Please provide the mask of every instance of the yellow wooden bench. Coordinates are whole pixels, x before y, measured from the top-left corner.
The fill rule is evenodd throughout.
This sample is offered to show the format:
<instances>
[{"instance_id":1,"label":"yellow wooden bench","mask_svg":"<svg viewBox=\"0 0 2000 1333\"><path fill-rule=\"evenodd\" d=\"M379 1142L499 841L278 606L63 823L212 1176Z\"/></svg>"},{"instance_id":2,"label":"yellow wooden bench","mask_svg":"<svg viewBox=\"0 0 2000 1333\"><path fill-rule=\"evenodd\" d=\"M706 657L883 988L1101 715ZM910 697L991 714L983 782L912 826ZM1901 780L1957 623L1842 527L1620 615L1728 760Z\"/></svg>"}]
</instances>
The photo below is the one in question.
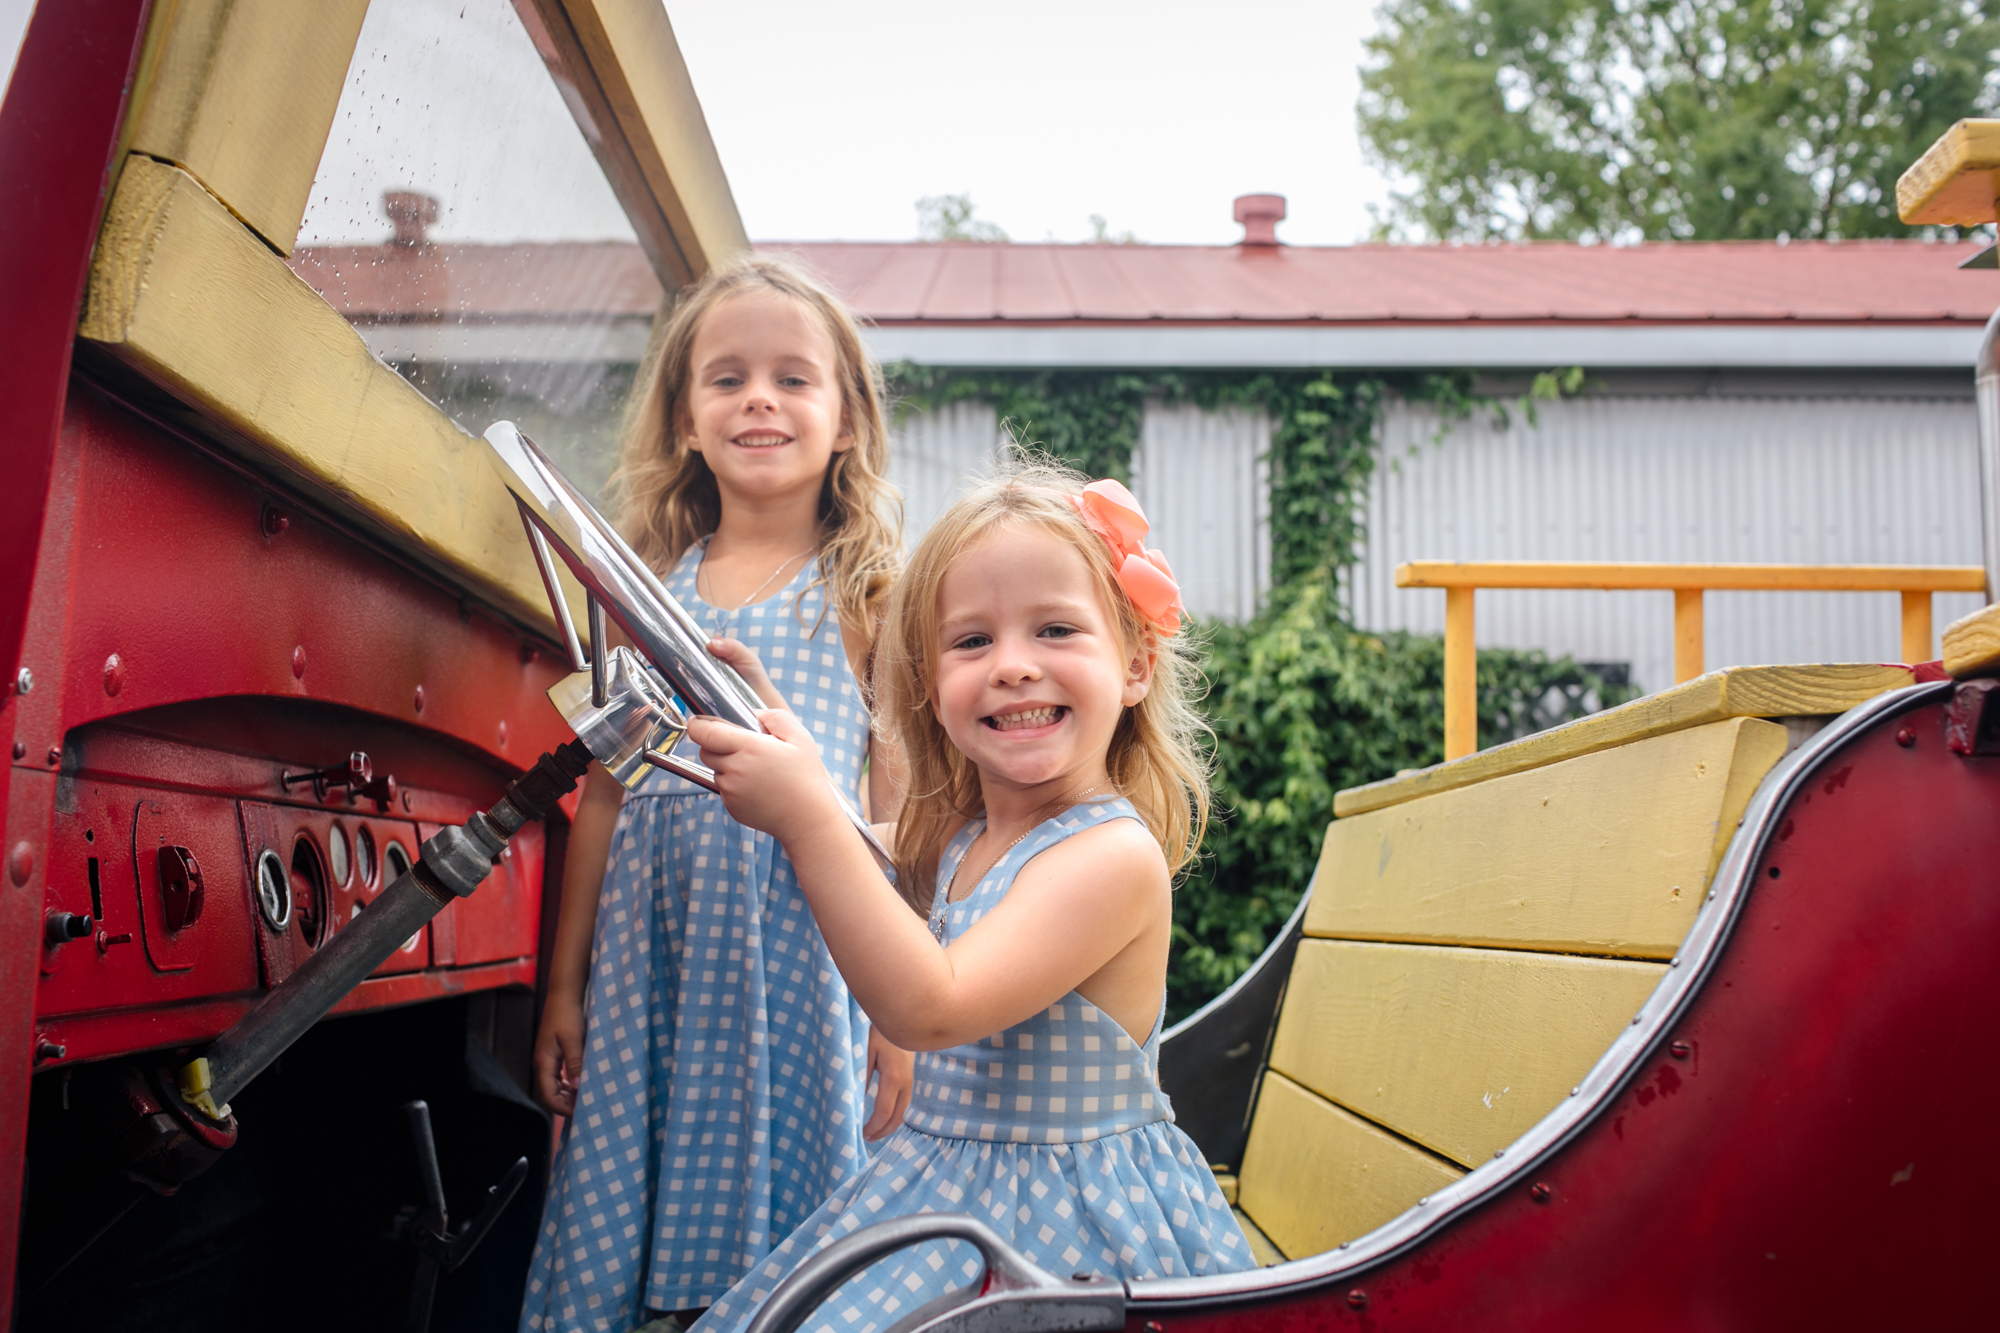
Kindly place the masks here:
<instances>
[{"instance_id":1,"label":"yellow wooden bench","mask_svg":"<svg viewBox=\"0 0 2000 1333\"><path fill-rule=\"evenodd\" d=\"M1763 776L1823 718L1913 681L1908 669L1873 665L1729 669L1517 743L1342 794L1327 836L1237 1179L1234 1202L1263 1261L1317 1254L1372 1231L1513 1143L1567 1095L1633 1018L1678 951L1745 807Z\"/></svg>"}]
</instances>

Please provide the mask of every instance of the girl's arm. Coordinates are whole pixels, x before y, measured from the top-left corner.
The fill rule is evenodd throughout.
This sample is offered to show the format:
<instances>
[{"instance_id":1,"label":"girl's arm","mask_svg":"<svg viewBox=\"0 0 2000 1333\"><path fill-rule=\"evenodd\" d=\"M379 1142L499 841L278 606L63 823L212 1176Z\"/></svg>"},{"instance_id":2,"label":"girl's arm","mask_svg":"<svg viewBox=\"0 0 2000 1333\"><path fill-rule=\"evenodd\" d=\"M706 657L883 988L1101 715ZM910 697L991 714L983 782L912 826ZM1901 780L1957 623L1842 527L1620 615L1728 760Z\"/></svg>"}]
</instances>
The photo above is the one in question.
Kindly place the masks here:
<instances>
[{"instance_id":1,"label":"girl's arm","mask_svg":"<svg viewBox=\"0 0 2000 1333\"><path fill-rule=\"evenodd\" d=\"M574 1114L576 1085L582 1068L585 1030L584 1005L597 909L616 820L625 795L625 788L596 762L591 764L570 832L562 881L563 887L544 1010L534 1049L533 1064L537 1097L548 1109L565 1116Z\"/></svg>"},{"instance_id":2,"label":"girl's arm","mask_svg":"<svg viewBox=\"0 0 2000 1333\"><path fill-rule=\"evenodd\" d=\"M790 713L775 710L762 716L768 736L702 718L690 733L718 775L725 803L736 820L771 833L785 845L833 958L862 1006L890 1040L909 1049L941 1049L986 1037L1059 1000L1125 956L1141 979L1164 968L1164 936L1157 958L1132 956L1169 908L1167 869L1157 845L1143 827L1126 819L1103 824L1070 837L1024 866L1004 900L948 949L942 949L887 881L832 797L808 730Z\"/></svg>"}]
</instances>

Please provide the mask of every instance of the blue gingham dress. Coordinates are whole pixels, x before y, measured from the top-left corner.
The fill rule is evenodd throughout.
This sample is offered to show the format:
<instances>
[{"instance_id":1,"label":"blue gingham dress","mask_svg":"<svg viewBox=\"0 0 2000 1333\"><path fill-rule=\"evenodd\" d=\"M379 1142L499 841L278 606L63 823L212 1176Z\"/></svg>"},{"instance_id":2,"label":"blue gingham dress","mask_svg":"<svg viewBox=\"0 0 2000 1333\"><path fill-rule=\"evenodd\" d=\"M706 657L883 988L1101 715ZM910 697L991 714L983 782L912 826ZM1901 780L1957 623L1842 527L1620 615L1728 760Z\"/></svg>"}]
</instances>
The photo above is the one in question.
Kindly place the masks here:
<instances>
[{"instance_id":1,"label":"blue gingham dress","mask_svg":"<svg viewBox=\"0 0 2000 1333\"><path fill-rule=\"evenodd\" d=\"M1172 1124L1172 1108L1157 1084L1158 1019L1143 1046L1073 990L1055 1005L979 1042L917 1055L912 1102L903 1125L879 1147L870 1164L841 1187L696 1325L700 1333L722 1333L742 1327L781 1281L816 1250L873 1222L924 1212L966 1213L985 1221L1028 1258L1053 1274L1093 1273L1129 1279L1212 1274L1255 1267L1246 1241L1198 1148ZM979 1277L977 1250L960 1242L930 1242L898 1252L863 1271L820 1306L804 1328L821 1333L881 1333L914 1310ZM1138 817L1128 800L1080 805L1044 823L998 861L972 893L958 903L942 904L952 872L983 825L976 820L954 838L942 858L934 914L944 907L947 944L997 905L1026 861L1076 832L1114 819Z\"/></svg>"},{"instance_id":2,"label":"blue gingham dress","mask_svg":"<svg viewBox=\"0 0 2000 1333\"><path fill-rule=\"evenodd\" d=\"M863 1164L867 1021L835 968L783 850L770 837L733 822L716 795L661 771L623 802L599 904L587 1001L585 1055L575 1109L554 1167L519 1327L539 1333L627 1333L653 1310L697 1309L718 1298ZM707 627L756 648L774 683L815 736L828 771L850 792L856 788L869 741L868 721L842 644L840 624L808 564L780 593L752 606L722 613L700 602L694 587L703 547L686 553L667 580L667 589Z\"/></svg>"}]
</instances>

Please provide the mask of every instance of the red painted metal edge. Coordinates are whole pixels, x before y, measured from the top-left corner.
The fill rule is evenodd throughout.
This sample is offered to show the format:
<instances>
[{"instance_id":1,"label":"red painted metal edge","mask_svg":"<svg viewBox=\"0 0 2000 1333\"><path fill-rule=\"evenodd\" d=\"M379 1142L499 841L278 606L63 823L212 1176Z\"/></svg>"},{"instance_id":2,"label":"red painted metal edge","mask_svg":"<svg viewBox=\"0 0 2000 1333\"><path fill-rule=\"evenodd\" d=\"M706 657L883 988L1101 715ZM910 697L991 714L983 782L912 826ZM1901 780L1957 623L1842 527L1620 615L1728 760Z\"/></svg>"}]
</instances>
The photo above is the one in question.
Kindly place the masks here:
<instances>
[{"instance_id":1,"label":"red painted metal edge","mask_svg":"<svg viewBox=\"0 0 2000 1333\"><path fill-rule=\"evenodd\" d=\"M0 462L7 480L0 493L0 688L11 697L35 566L49 477L88 261L104 206L106 187L149 8L147 0L65 0L35 6L0 113L0 310L6 311L6 344L0 348ZM13 886L0 889L0 1253L8 1256L0 1282L0 1308L12 1308L13 1257L18 1247L20 1171L25 1144L40 898L38 883L31 894ZM0 809L10 805L11 773L0 758Z\"/></svg>"},{"instance_id":2,"label":"red painted metal edge","mask_svg":"<svg viewBox=\"0 0 2000 1333\"><path fill-rule=\"evenodd\" d=\"M1583 1130L1501 1194L1389 1260L1316 1285L1224 1307L1133 1304L1131 1329L1166 1333L1335 1328L1441 1330L1968 1327L1982 1325L1990 1298L1984 1270L2000 1173L1984 1109L2000 1096L2000 1068L1989 1055L2000 1034L2000 993L1990 969L2000 938L2000 896L1991 869L2000 853L2000 758L1955 756L1945 741L1945 704L1936 700L1882 719L1828 756L1779 814L1724 952L1698 993L1617 1095Z\"/></svg>"},{"instance_id":3,"label":"red painted metal edge","mask_svg":"<svg viewBox=\"0 0 2000 1333\"><path fill-rule=\"evenodd\" d=\"M201 1044L213 1040L245 1014L263 995L256 993L50 1019L37 1026L36 1037L64 1044L69 1062ZM368 978L330 1011L335 1016L394 1007L514 985L532 987L536 980L535 959L519 958L459 969L437 969Z\"/></svg>"}]
</instances>

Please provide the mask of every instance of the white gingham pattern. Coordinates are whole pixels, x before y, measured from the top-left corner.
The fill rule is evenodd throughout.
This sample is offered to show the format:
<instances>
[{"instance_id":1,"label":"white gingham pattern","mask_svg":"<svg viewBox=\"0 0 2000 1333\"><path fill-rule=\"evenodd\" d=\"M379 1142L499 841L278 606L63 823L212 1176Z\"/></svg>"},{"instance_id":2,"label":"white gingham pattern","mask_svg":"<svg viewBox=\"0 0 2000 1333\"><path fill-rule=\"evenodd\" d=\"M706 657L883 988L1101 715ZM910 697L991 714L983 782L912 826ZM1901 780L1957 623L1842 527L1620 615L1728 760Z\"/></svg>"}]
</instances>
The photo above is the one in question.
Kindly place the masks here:
<instances>
[{"instance_id":1,"label":"white gingham pattern","mask_svg":"<svg viewBox=\"0 0 2000 1333\"><path fill-rule=\"evenodd\" d=\"M1143 1046L1073 991L1057 1004L992 1037L950 1050L918 1054L911 1112L860 1174L841 1187L696 1325L700 1333L732 1333L743 1326L782 1280L816 1250L872 1222L926 1212L966 1213L985 1221L1026 1256L1053 1274L1095 1273L1129 1279L1221 1273L1254 1267L1247 1243L1196 1146L1171 1123L1171 1109L1156 1080L1159 1022ZM804 1326L815 1333L882 1333L911 1311L978 1277L977 1251L959 1242L928 1242L883 1259L849 1281ZM1028 859L1081 829L1137 814L1123 799L1080 806L1046 822L1006 855L946 918L947 943L993 908ZM939 871L940 892L980 826L975 823L952 840Z\"/></svg>"},{"instance_id":2,"label":"white gingham pattern","mask_svg":"<svg viewBox=\"0 0 2000 1333\"><path fill-rule=\"evenodd\" d=\"M730 819L716 795L662 772L624 802L599 907L587 1006L586 1059L576 1109L555 1164L519 1326L534 1333L623 1333L646 1320L645 1311L699 1308L719 1297L864 1162L866 1020L835 968L781 847ZM778 688L813 732L829 771L848 789L856 787L868 744L868 722L823 588L811 588L812 562L772 599L727 614L703 606L694 590L700 547L686 554L667 581L668 589L711 629L754 646Z\"/></svg>"}]
</instances>

